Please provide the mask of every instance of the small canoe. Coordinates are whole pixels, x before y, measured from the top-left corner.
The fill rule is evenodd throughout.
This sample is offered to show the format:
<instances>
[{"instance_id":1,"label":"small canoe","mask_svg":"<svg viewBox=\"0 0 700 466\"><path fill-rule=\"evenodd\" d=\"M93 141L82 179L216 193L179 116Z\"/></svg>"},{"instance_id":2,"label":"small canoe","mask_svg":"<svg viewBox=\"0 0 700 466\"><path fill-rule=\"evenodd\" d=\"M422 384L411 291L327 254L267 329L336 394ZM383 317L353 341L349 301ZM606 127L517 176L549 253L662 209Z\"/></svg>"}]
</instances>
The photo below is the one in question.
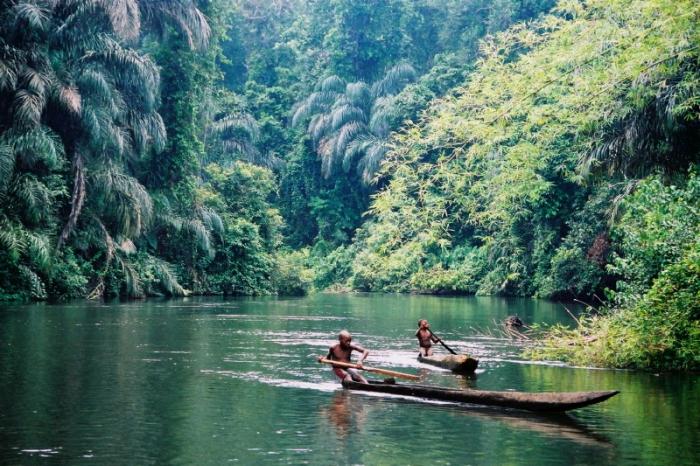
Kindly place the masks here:
<instances>
[{"instance_id":1,"label":"small canoe","mask_svg":"<svg viewBox=\"0 0 700 466\"><path fill-rule=\"evenodd\" d=\"M591 405L602 402L619 393L618 391L580 392L551 392L537 393L502 391L464 390L450 389L434 386L390 383L373 381L367 384L351 381L343 381L342 384L345 389L371 392L377 392L439 400L491 406L497 406L539 412L562 412Z\"/></svg>"},{"instance_id":2,"label":"small canoe","mask_svg":"<svg viewBox=\"0 0 700 466\"><path fill-rule=\"evenodd\" d=\"M419 354L418 359L420 362L448 369L456 373L473 373L476 369L478 365L478 360L469 357L469 356L461 354L455 355L423 356Z\"/></svg>"}]
</instances>

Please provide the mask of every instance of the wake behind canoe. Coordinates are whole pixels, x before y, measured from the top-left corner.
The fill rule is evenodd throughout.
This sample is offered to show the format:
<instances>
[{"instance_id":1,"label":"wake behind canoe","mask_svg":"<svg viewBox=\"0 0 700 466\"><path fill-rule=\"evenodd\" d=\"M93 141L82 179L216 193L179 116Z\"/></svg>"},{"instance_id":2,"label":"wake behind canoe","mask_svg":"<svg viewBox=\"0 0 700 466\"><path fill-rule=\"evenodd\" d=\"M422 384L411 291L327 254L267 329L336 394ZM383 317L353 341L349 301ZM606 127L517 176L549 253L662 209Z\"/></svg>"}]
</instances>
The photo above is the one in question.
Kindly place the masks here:
<instances>
[{"instance_id":1,"label":"wake behind canoe","mask_svg":"<svg viewBox=\"0 0 700 466\"><path fill-rule=\"evenodd\" d=\"M418 359L420 362L448 369L456 373L463 373L461 374L473 373L476 369L478 365L478 360L474 359L462 354L453 355L429 356L423 356L419 354Z\"/></svg>"},{"instance_id":2,"label":"wake behind canoe","mask_svg":"<svg viewBox=\"0 0 700 466\"><path fill-rule=\"evenodd\" d=\"M367 384L350 381L342 381L343 387L352 390L387 393L422 398L492 406L498 406L540 412L562 412L587 406L605 401L620 392L617 391L583 392L558 392L536 393L502 391L462 390L448 389L434 386L414 385L377 382L373 381Z\"/></svg>"}]
</instances>

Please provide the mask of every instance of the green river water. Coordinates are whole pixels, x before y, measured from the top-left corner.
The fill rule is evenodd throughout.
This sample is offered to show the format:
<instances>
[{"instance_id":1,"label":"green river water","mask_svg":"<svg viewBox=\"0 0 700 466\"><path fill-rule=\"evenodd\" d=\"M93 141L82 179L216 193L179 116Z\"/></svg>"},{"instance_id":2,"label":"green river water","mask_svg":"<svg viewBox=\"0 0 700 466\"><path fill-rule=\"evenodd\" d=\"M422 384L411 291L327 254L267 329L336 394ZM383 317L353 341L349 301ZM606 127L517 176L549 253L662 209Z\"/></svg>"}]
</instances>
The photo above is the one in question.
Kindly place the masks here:
<instances>
[{"instance_id":1,"label":"green river water","mask_svg":"<svg viewBox=\"0 0 700 466\"><path fill-rule=\"evenodd\" d=\"M700 376L589 369L522 360L518 344L487 331L496 327L494 321L516 313L526 322L571 322L562 306L546 301L496 298L321 294L302 299L218 299L151 300L125 303L74 303L63 305L4 306L0 310L0 464L195 464L443 465L486 464L502 465L521 464L698 464L700 460ZM557 416L343 391L328 367L317 363L342 327L351 330L356 341L372 351L366 364L422 375L426 384L489 390L568 391L619 389L621 394L601 404ZM418 363L414 334L417 320L424 317L450 345L481 359L477 376L469 379Z\"/></svg>"}]
</instances>

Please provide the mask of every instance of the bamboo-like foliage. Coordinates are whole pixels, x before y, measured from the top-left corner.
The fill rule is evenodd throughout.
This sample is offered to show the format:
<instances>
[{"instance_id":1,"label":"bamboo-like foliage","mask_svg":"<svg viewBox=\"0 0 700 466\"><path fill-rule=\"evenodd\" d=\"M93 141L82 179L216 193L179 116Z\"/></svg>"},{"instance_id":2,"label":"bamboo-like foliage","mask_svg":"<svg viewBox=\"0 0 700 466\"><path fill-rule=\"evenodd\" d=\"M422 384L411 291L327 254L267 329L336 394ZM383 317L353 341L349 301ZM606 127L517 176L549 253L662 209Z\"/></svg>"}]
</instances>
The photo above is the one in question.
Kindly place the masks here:
<instances>
[{"instance_id":1,"label":"bamboo-like foliage","mask_svg":"<svg viewBox=\"0 0 700 466\"><path fill-rule=\"evenodd\" d=\"M532 277L547 275L553 261L576 255L583 266L569 265L576 273L585 266L589 243L582 242L577 250L557 250L565 241L574 209L584 208L588 190L595 190L602 174L610 181L619 182L618 188L599 188L622 192L628 182L654 171L679 172L697 160L698 100L700 93L700 6L694 1L649 0L575 1L560 2L558 10L530 25L518 25L483 42L477 68L462 88L434 104L421 123L407 127L395 140L380 170L392 181L374 199L371 209L372 219L357 236L362 238L354 264L355 283L367 289L382 289L387 282L407 284L424 267L452 268L450 256L461 248L475 248L449 271L473 277L475 289L485 293L533 294L547 287ZM378 116L369 123L382 127Z\"/></svg>"},{"instance_id":2,"label":"bamboo-like foliage","mask_svg":"<svg viewBox=\"0 0 700 466\"><path fill-rule=\"evenodd\" d=\"M295 105L292 115L292 125L297 126L308 119L307 132L312 138L321 159L323 172L326 178L338 173L342 169L345 173L355 168L361 175L364 183L371 184L386 152L388 135L392 129L388 123L389 116L393 110L391 97L399 92L416 77L415 71L409 64L401 63L388 70L383 78L370 86L363 82L345 83L341 78L334 76L327 77L318 83L315 91L302 101Z\"/></svg>"}]
</instances>

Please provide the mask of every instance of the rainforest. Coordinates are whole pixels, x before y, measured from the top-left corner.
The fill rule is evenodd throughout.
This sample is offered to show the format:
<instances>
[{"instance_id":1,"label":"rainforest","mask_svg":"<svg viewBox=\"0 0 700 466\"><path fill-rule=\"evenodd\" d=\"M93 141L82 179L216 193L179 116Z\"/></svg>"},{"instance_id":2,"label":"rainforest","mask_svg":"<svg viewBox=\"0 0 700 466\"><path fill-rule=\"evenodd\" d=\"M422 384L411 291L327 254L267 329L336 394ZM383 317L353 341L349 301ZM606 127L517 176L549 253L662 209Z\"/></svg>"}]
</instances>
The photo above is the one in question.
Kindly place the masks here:
<instances>
[{"instance_id":1,"label":"rainforest","mask_svg":"<svg viewBox=\"0 0 700 466\"><path fill-rule=\"evenodd\" d=\"M527 348L528 356L590 366L688 370L700 370L700 3L687 0L0 0L0 301L13 302L218 295L236 296L363 292L532 297L587 305L574 326L535 326L536 343Z\"/></svg>"}]
</instances>

